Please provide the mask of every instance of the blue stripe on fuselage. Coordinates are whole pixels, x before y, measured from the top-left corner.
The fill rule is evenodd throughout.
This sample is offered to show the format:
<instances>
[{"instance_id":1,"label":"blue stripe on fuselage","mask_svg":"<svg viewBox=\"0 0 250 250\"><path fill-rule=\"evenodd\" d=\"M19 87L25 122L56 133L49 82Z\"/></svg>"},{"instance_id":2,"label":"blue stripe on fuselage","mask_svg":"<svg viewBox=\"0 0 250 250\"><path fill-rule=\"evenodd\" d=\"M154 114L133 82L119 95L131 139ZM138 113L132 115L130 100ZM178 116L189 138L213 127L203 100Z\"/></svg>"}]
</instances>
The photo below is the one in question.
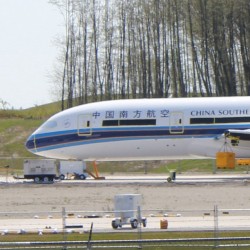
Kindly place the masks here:
<instances>
[{"instance_id":1,"label":"blue stripe on fuselage","mask_svg":"<svg viewBox=\"0 0 250 250\"><path fill-rule=\"evenodd\" d=\"M138 140L151 139L156 139L195 138L213 138L224 133L225 130L230 129L236 128L241 129L245 129L250 128L248 124L241 125L243 124L232 125L226 124L227 125L211 126L207 125L201 126L188 126L184 127L183 133L176 133L170 132L170 127L141 127L137 128L133 127L111 128L92 128L92 132L91 135L85 135L83 134L89 132L89 130L73 130L39 134L35 134L35 143L36 149L34 147L34 143L30 143L28 142L34 139L34 138L30 138L30 139L26 144L27 149L34 151L43 151L60 148L80 145L116 141ZM80 135L77 133L80 132ZM173 130L173 126L171 129Z\"/></svg>"}]
</instances>

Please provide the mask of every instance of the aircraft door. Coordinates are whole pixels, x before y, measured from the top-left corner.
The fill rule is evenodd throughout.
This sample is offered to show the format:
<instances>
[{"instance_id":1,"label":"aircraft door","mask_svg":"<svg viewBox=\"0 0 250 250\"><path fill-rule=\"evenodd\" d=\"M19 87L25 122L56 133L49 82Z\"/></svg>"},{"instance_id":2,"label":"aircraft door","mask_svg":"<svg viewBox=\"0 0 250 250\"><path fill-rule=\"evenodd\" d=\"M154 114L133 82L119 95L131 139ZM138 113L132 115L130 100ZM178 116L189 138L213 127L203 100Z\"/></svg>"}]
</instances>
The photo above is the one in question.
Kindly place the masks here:
<instances>
[{"instance_id":1,"label":"aircraft door","mask_svg":"<svg viewBox=\"0 0 250 250\"><path fill-rule=\"evenodd\" d=\"M35 152L36 150L37 152L36 142L36 138L34 133L33 143Z\"/></svg>"},{"instance_id":2,"label":"aircraft door","mask_svg":"<svg viewBox=\"0 0 250 250\"><path fill-rule=\"evenodd\" d=\"M169 131L170 129L170 134L182 134L184 132L183 117L183 113L181 112L172 112L170 115L170 126Z\"/></svg>"},{"instance_id":3,"label":"aircraft door","mask_svg":"<svg viewBox=\"0 0 250 250\"><path fill-rule=\"evenodd\" d=\"M78 135L81 136L90 136L92 133L92 115L88 114L82 114L78 116L78 122L77 120L78 126Z\"/></svg>"}]
</instances>

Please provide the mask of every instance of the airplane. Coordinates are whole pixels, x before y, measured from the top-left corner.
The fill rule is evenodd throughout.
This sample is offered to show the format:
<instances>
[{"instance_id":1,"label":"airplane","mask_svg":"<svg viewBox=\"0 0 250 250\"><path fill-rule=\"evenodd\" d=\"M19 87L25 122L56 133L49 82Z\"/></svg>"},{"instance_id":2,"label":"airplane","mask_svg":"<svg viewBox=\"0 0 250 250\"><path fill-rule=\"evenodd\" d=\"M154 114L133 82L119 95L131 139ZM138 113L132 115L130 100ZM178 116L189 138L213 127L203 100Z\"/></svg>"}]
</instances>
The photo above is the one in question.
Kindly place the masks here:
<instances>
[{"instance_id":1,"label":"airplane","mask_svg":"<svg viewBox=\"0 0 250 250\"><path fill-rule=\"evenodd\" d=\"M189 159L215 158L217 152L223 151L225 146L229 147L235 154L236 158L250 158L250 97L197 97L191 98L133 99L104 101L80 105L60 112L51 117L27 138L26 149L37 155L49 158L60 159L74 159L88 161L113 161L146 160Z\"/></svg>"}]
</instances>

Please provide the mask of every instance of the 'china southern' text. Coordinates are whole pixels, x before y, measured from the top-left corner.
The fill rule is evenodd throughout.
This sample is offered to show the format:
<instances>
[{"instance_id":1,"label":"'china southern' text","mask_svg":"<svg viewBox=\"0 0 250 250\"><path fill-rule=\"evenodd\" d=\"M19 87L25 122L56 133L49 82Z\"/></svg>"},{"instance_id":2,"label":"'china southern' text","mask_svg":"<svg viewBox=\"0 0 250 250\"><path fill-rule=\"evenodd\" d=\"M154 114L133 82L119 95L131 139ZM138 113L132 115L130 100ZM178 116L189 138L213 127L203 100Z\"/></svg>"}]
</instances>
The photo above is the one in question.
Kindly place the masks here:
<instances>
[{"instance_id":1,"label":"'china southern' text","mask_svg":"<svg viewBox=\"0 0 250 250\"><path fill-rule=\"evenodd\" d=\"M229 116L244 115L248 115L248 109L237 109L233 110L201 110L191 111L191 116Z\"/></svg>"}]
</instances>

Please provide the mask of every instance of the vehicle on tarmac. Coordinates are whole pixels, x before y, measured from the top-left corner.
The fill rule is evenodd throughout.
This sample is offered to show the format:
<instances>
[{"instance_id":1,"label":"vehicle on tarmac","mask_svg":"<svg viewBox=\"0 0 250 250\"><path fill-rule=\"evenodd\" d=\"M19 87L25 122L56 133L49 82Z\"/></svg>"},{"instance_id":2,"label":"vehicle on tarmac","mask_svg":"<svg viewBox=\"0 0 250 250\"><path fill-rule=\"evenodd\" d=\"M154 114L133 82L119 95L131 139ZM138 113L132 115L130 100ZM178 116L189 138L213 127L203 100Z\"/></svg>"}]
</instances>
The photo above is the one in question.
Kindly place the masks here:
<instances>
[{"instance_id":1,"label":"vehicle on tarmac","mask_svg":"<svg viewBox=\"0 0 250 250\"><path fill-rule=\"evenodd\" d=\"M45 183L52 182L57 179L63 180L66 179L75 179L84 180L89 176L86 172L86 163L81 161L58 161L50 159L29 159L24 161L23 169L24 175L24 179L33 179L35 183Z\"/></svg>"},{"instance_id":2,"label":"vehicle on tarmac","mask_svg":"<svg viewBox=\"0 0 250 250\"><path fill-rule=\"evenodd\" d=\"M84 180L88 177L88 173L86 171L86 163L82 161L59 161L59 178L60 180L69 179L75 179Z\"/></svg>"},{"instance_id":3,"label":"vehicle on tarmac","mask_svg":"<svg viewBox=\"0 0 250 250\"><path fill-rule=\"evenodd\" d=\"M127 224L131 225L131 229L136 229L140 222L145 228L147 224L147 220L146 218L141 216L140 209L141 202L142 198L140 194L118 194L120 195L115 195L114 199L114 203L115 217L112 221L111 224L114 230L115 229L120 228L124 225L128 225Z\"/></svg>"}]
</instances>

